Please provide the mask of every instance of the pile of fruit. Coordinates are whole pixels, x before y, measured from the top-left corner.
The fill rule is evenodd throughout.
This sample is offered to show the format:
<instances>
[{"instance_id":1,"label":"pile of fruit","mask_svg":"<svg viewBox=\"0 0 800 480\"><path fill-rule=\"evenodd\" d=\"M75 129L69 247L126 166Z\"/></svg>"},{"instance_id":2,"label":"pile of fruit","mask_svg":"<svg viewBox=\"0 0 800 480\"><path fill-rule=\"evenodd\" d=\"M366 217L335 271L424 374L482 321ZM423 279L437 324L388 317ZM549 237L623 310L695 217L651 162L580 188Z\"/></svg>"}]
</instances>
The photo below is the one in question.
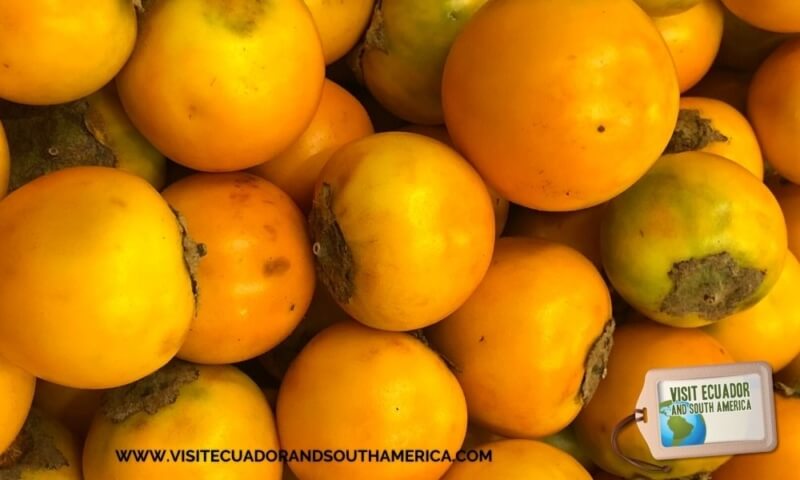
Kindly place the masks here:
<instances>
[{"instance_id":1,"label":"pile of fruit","mask_svg":"<svg viewBox=\"0 0 800 480\"><path fill-rule=\"evenodd\" d=\"M800 1L778 0L0 0L0 480L286 479L379 480L795 479L800 467L800 237ZM619 448L632 458L670 467L660 474L627 462L612 450L611 432L634 408L648 369L766 360L776 373L779 448L768 454L655 461L636 427L621 432ZM247 461L242 451L440 452L419 460ZM129 450L182 452L183 457L121 459ZM233 459L197 459L199 450L233 453ZM470 461L457 455L491 450L491 461Z\"/></svg>"}]
</instances>

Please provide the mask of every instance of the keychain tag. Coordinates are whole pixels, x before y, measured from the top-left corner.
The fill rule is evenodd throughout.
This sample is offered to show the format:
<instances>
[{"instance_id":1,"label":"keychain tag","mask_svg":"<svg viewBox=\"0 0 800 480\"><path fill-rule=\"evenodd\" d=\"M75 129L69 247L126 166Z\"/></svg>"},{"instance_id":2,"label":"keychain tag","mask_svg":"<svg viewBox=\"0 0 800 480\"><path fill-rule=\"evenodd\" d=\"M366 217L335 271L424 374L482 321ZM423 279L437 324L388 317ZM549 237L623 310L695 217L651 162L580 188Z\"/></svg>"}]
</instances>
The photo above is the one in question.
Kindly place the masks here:
<instances>
[{"instance_id":1,"label":"keychain tag","mask_svg":"<svg viewBox=\"0 0 800 480\"><path fill-rule=\"evenodd\" d=\"M664 460L768 452L776 449L777 441L771 366L763 362L755 362L696 367L652 370L647 373L637 405L636 412L618 425L612 437L613 449L626 460L639 467L657 466L626 457L618 448L617 439L619 431L628 424L635 422L655 459Z\"/></svg>"}]
</instances>

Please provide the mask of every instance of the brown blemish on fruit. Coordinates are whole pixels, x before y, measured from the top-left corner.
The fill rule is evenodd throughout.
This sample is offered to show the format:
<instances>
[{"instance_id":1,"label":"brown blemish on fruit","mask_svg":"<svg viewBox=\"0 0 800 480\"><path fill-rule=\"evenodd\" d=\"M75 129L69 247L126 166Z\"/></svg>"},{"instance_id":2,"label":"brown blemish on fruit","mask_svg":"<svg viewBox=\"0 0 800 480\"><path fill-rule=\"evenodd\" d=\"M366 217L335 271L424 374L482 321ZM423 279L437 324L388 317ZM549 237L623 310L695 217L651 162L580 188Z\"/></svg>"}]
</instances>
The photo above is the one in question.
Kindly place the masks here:
<instances>
[{"instance_id":1,"label":"brown blemish on fruit","mask_svg":"<svg viewBox=\"0 0 800 480\"><path fill-rule=\"evenodd\" d=\"M263 271L266 276L282 275L290 269L290 261L285 257L279 257L275 259L270 259L266 262L265 262Z\"/></svg>"},{"instance_id":2,"label":"brown blemish on fruit","mask_svg":"<svg viewBox=\"0 0 800 480\"><path fill-rule=\"evenodd\" d=\"M680 109L677 124L665 152L670 154L690 151L701 150L713 142L725 142L729 140L724 134L714 129L710 119L703 118L698 110L686 109Z\"/></svg>"},{"instance_id":3,"label":"brown blemish on fruit","mask_svg":"<svg viewBox=\"0 0 800 480\"><path fill-rule=\"evenodd\" d=\"M108 391L104 395L100 410L112 423L118 424L139 413L154 415L163 408L176 402L180 395L180 391L182 387L195 381L199 378L200 372L197 366L180 360L173 360L156 372L134 383Z\"/></svg>"},{"instance_id":4,"label":"brown blemish on fruit","mask_svg":"<svg viewBox=\"0 0 800 480\"><path fill-rule=\"evenodd\" d=\"M313 248L313 252L316 258L316 269L321 280L335 300L342 304L347 304L354 293L355 266L352 254L333 211L333 194L330 184L323 183L314 200L309 219Z\"/></svg>"},{"instance_id":5,"label":"brown blemish on fruit","mask_svg":"<svg viewBox=\"0 0 800 480\"><path fill-rule=\"evenodd\" d=\"M584 405L588 404L596 391L601 381L606 378L608 361L613 345L613 335L616 325L614 318L610 318L606 323L601 333L594 342L587 354L584 364L584 376L580 387L578 396L580 402Z\"/></svg>"},{"instance_id":6,"label":"brown blemish on fruit","mask_svg":"<svg viewBox=\"0 0 800 480\"><path fill-rule=\"evenodd\" d=\"M21 480L24 473L39 470L57 470L70 465L64 454L57 448L54 437L47 431L45 422L38 410L32 408L22 430L9 448L0 455L0 480Z\"/></svg>"},{"instance_id":7,"label":"brown blemish on fruit","mask_svg":"<svg viewBox=\"0 0 800 480\"><path fill-rule=\"evenodd\" d=\"M702 318L713 321L721 319L739 310L744 302L760 287L766 275L766 271L761 271L753 268L743 267L726 251L704 257L675 263L668 274L673 284L672 289L662 302L659 310L670 315L679 316L696 314Z\"/></svg>"}]
</instances>

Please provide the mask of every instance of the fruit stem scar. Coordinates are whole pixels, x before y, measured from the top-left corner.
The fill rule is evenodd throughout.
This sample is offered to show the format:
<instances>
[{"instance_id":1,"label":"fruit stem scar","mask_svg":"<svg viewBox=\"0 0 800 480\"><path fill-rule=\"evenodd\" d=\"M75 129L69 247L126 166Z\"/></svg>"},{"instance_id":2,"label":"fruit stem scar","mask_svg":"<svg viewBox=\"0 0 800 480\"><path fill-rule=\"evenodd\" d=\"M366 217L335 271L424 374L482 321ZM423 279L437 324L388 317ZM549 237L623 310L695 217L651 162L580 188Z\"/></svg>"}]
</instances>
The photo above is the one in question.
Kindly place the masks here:
<instances>
[{"instance_id":1,"label":"fruit stem scar","mask_svg":"<svg viewBox=\"0 0 800 480\"><path fill-rule=\"evenodd\" d=\"M197 242L189 235L185 219L180 212L175 209L170 207L177 220L180 229L184 254L184 263L189 274L190 278L192 291L195 303L195 311L196 313L199 297L199 285L197 279L197 273L201 258L207 255L207 248L205 244Z\"/></svg>"},{"instance_id":2,"label":"fruit stem scar","mask_svg":"<svg viewBox=\"0 0 800 480\"><path fill-rule=\"evenodd\" d=\"M333 211L333 196L331 186L323 182L314 199L309 219L313 245L312 249L316 260L316 269L321 280L336 301L342 304L346 304L354 294L354 286L355 266L353 256Z\"/></svg>"},{"instance_id":3,"label":"fruit stem scar","mask_svg":"<svg viewBox=\"0 0 800 480\"><path fill-rule=\"evenodd\" d=\"M584 364L584 376L578 393L579 401L584 405L590 401L597 389L601 381L606 377L608 360L613 346L613 336L616 326L613 316L606 323L601 333L596 339L587 353Z\"/></svg>"},{"instance_id":4,"label":"fruit stem scar","mask_svg":"<svg viewBox=\"0 0 800 480\"><path fill-rule=\"evenodd\" d=\"M185 385L193 383L199 378L200 374L198 367L190 363L175 359L159 370L144 378L134 383L110 390L104 394L100 410L112 423L118 424L141 412L151 415L156 414L159 410L176 402L180 395L180 389Z\"/></svg>"},{"instance_id":5,"label":"fruit stem scar","mask_svg":"<svg viewBox=\"0 0 800 480\"><path fill-rule=\"evenodd\" d=\"M40 412L34 408L30 413L20 433L10 447L0 455L0 480L21 480L24 473L30 470L56 470L70 465L67 459L57 447L54 438L47 430Z\"/></svg>"},{"instance_id":6,"label":"fruit stem scar","mask_svg":"<svg viewBox=\"0 0 800 480\"><path fill-rule=\"evenodd\" d=\"M671 315L680 316L696 314L705 319L715 321L723 318L739 310L744 302L761 286L767 272L741 266L729 253L724 252L674 263L668 274L673 284L671 290L661 303L660 311Z\"/></svg>"},{"instance_id":7,"label":"fruit stem scar","mask_svg":"<svg viewBox=\"0 0 800 480\"><path fill-rule=\"evenodd\" d=\"M675 129L666 149L665 153L671 154L689 151L701 150L713 142L726 142L730 139L720 132L713 128L711 120L706 118L701 117L699 110L693 109L680 109L678 119Z\"/></svg>"}]
</instances>

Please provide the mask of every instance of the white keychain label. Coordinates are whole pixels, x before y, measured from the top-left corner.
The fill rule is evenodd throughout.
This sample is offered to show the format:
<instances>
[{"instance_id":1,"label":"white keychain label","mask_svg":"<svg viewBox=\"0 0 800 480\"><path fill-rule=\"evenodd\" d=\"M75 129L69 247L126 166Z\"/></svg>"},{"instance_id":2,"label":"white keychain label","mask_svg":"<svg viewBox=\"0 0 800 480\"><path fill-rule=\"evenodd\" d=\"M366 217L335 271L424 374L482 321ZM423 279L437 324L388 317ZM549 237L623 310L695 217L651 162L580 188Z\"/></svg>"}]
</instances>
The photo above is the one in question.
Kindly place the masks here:
<instances>
[{"instance_id":1,"label":"white keychain label","mask_svg":"<svg viewBox=\"0 0 800 480\"><path fill-rule=\"evenodd\" d=\"M635 422L646 442L654 459L663 460L769 452L777 448L777 438L771 366L764 362L753 362L708 366L652 370L647 373L635 412L616 427L612 435L612 448L624 459L639 468L669 472L669 467L627 457L619 448L617 437L625 426Z\"/></svg>"},{"instance_id":2,"label":"white keychain label","mask_svg":"<svg viewBox=\"0 0 800 480\"><path fill-rule=\"evenodd\" d=\"M767 363L757 362L673 369L659 369L648 372L638 403L639 408L647 409L645 421L636 422L647 443L653 457L657 460L764 452L775 450L777 440L771 367Z\"/></svg>"}]
</instances>

